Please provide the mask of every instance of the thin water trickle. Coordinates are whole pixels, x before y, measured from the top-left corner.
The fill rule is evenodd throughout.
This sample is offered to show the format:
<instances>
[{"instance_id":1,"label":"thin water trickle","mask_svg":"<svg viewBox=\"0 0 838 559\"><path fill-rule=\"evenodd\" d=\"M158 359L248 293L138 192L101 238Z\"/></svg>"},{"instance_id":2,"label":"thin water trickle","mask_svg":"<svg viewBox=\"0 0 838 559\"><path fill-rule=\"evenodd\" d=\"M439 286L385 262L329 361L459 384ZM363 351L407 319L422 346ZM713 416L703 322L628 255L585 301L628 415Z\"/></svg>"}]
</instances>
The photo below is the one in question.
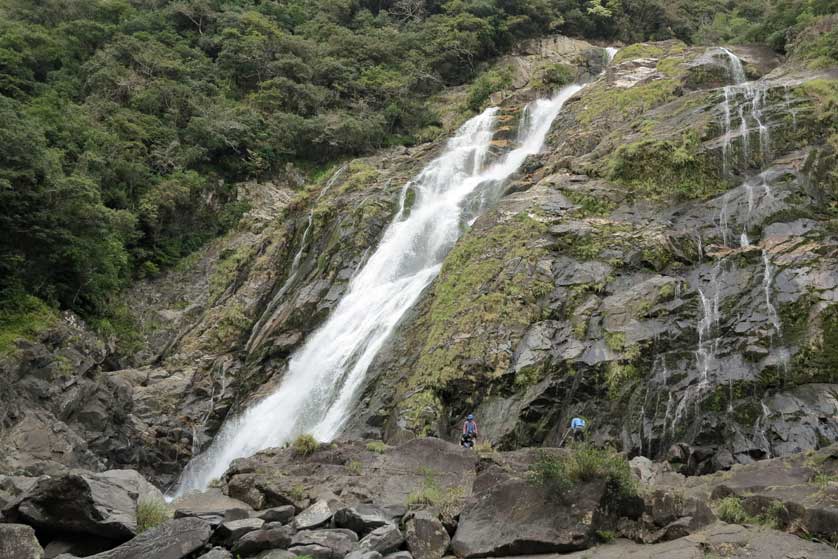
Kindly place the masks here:
<instances>
[{"instance_id":1,"label":"thin water trickle","mask_svg":"<svg viewBox=\"0 0 838 559\"><path fill-rule=\"evenodd\" d=\"M294 257L285 281L269 303L259 319L254 326L245 348L248 353L257 348L262 342L271 329L279 311L279 306L283 301L286 294L295 281L299 272L299 268L302 257L307 247L307 241L313 224L314 214L317 202L326 194L345 171L347 166L343 165L331 176L318 195L308 215L306 227L303 232L298 250Z\"/></svg>"},{"instance_id":2,"label":"thin water trickle","mask_svg":"<svg viewBox=\"0 0 838 559\"><path fill-rule=\"evenodd\" d=\"M412 182L416 197L408 217L394 220L385 232L378 247L348 286L346 294L328 319L291 358L281 384L275 392L237 417L228 419L207 451L190 462L183 474L177 493L206 487L211 480L220 476L234 459L283 443L302 433L310 433L320 440L331 440L339 433L350 412L366 377L367 369L399 321L439 272L443 260L472 216L465 209L476 207L471 202L488 188L492 200L502 195L503 183L517 170L527 157L540 151L552 123L566 100L582 88L578 84L563 88L553 99L534 101L530 108L527 131L519 145L495 163L487 164L497 109L489 109L468 121L448 143L443 154L424 168Z\"/></svg>"},{"instance_id":3,"label":"thin water trickle","mask_svg":"<svg viewBox=\"0 0 838 559\"><path fill-rule=\"evenodd\" d=\"M617 53L620 49L616 47L605 47L605 51L607 60L607 64L610 64L613 60Z\"/></svg>"}]
</instances>

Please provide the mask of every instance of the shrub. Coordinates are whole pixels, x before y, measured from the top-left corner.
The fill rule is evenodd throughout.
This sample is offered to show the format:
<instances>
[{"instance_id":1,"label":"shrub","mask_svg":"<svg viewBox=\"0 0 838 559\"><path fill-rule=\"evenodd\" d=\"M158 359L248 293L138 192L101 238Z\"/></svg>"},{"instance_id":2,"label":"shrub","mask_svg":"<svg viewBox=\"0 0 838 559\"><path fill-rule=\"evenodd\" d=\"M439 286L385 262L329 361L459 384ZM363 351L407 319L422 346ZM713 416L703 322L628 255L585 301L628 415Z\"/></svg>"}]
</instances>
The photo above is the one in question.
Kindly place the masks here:
<instances>
[{"instance_id":1,"label":"shrub","mask_svg":"<svg viewBox=\"0 0 838 559\"><path fill-rule=\"evenodd\" d=\"M319 444L313 436L309 434L304 434L297 437L292 444L292 447L296 455L305 457L314 453L318 448Z\"/></svg>"},{"instance_id":2,"label":"shrub","mask_svg":"<svg viewBox=\"0 0 838 559\"><path fill-rule=\"evenodd\" d=\"M546 488L549 494L559 498L569 491L576 483L592 481L596 479L605 479L612 489L622 496L633 496L637 494L637 487L628 463L623 456L610 449L597 449L588 445L583 445L569 455L556 455L543 453L530 468L531 481Z\"/></svg>"},{"instance_id":3,"label":"shrub","mask_svg":"<svg viewBox=\"0 0 838 559\"><path fill-rule=\"evenodd\" d=\"M603 543L609 543L615 540L617 536L613 531L607 530L597 530L595 534L598 540Z\"/></svg>"},{"instance_id":4,"label":"shrub","mask_svg":"<svg viewBox=\"0 0 838 559\"><path fill-rule=\"evenodd\" d=\"M716 506L716 513L719 519L725 522L739 524L749 522L752 520L745 510L739 497L733 496L729 496L720 500Z\"/></svg>"},{"instance_id":5,"label":"shrub","mask_svg":"<svg viewBox=\"0 0 838 559\"><path fill-rule=\"evenodd\" d=\"M374 452L380 454L384 453L388 446L384 443L380 441L374 441L367 443L366 447L368 451Z\"/></svg>"},{"instance_id":6,"label":"shrub","mask_svg":"<svg viewBox=\"0 0 838 559\"><path fill-rule=\"evenodd\" d=\"M354 475L360 475L362 471L363 466L361 462L357 460L351 460L347 465L347 469Z\"/></svg>"},{"instance_id":7,"label":"shrub","mask_svg":"<svg viewBox=\"0 0 838 559\"><path fill-rule=\"evenodd\" d=\"M140 499L137 504L136 516L137 520L137 532L138 534L158 526L171 518L172 513L164 502L158 499L151 498L149 499Z\"/></svg>"}]
</instances>

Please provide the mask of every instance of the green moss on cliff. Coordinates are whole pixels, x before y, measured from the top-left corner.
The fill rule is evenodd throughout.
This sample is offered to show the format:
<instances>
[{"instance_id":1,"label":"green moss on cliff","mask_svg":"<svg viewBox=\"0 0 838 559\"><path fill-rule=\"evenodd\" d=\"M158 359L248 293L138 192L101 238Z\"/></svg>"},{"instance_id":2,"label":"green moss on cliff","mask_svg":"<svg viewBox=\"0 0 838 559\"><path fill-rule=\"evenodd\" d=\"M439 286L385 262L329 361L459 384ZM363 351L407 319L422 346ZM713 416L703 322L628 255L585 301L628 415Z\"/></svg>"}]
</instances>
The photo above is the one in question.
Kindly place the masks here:
<instances>
[{"instance_id":1,"label":"green moss on cliff","mask_svg":"<svg viewBox=\"0 0 838 559\"><path fill-rule=\"evenodd\" d=\"M680 141L647 139L621 146L609 159L609 175L611 179L632 188L638 194L657 200L675 199L679 200L704 198L719 193L727 188L727 184L720 177L720 162L703 154L699 154L700 143L696 133L686 133Z\"/></svg>"},{"instance_id":2,"label":"green moss on cliff","mask_svg":"<svg viewBox=\"0 0 838 559\"><path fill-rule=\"evenodd\" d=\"M801 384L815 382L822 382L831 383L838 382L838 305L834 305L821 312L817 319L820 323L815 335L803 349L796 355L791 368L791 381L795 384Z\"/></svg>"},{"instance_id":3,"label":"green moss on cliff","mask_svg":"<svg viewBox=\"0 0 838 559\"><path fill-rule=\"evenodd\" d=\"M661 56L665 52L662 47L654 44L644 43L636 43L620 49L616 54L613 61L614 64L618 64L630 60L641 58L652 58Z\"/></svg>"},{"instance_id":4,"label":"green moss on cliff","mask_svg":"<svg viewBox=\"0 0 838 559\"><path fill-rule=\"evenodd\" d=\"M21 294L12 301L9 301L0 306L0 355L8 353L14 349L15 342L22 339L33 339L52 325L59 319L58 314L54 310L39 299L29 295Z\"/></svg>"},{"instance_id":5,"label":"green moss on cliff","mask_svg":"<svg viewBox=\"0 0 838 559\"><path fill-rule=\"evenodd\" d=\"M538 278L534 268L537 260L546 251L538 242L547 228L543 224L523 213L483 231L471 231L461 240L448 256L435 286L433 303L426 317L427 337L413 376L409 379L412 386L442 386L449 381L463 377L464 371L476 368L492 378L506 372L511 358L508 348L510 338L520 337L528 326L541 315L538 300L550 290L552 284Z\"/></svg>"}]
</instances>

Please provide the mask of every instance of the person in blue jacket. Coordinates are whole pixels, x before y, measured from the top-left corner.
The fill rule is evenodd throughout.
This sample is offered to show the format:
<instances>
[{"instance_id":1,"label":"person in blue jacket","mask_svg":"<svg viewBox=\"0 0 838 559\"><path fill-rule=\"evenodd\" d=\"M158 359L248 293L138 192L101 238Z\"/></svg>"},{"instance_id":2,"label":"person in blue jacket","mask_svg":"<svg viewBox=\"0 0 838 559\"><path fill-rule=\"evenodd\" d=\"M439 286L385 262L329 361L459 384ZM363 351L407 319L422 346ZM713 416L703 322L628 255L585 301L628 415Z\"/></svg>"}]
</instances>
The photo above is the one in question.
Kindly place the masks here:
<instances>
[{"instance_id":1,"label":"person in blue jacket","mask_svg":"<svg viewBox=\"0 0 838 559\"><path fill-rule=\"evenodd\" d=\"M571 421L570 427L573 438L576 441L582 441L584 438L584 434L586 426L586 421L582 418L578 417L574 417Z\"/></svg>"},{"instance_id":2,"label":"person in blue jacket","mask_svg":"<svg viewBox=\"0 0 838 559\"><path fill-rule=\"evenodd\" d=\"M474 446L474 442L479 434L478 427L473 414L469 414L464 422L461 440L462 446L469 448Z\"/></svg>"}]
</instances>

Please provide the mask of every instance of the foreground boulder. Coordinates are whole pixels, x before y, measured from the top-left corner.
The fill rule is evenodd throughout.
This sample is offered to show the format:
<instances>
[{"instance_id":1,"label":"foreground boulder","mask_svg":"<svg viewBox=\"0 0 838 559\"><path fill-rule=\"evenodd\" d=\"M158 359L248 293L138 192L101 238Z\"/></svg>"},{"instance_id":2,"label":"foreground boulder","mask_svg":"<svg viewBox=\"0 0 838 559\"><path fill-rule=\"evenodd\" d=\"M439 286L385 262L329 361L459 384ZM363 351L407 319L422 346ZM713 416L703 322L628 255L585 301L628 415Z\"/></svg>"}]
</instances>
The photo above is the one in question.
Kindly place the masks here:
<instances>
[{"instance_id":1,"label":"foreground boulder","mask_svg":"<svg viewBox=\"0 0 838 559\"><path fill-rule=\"evenodd\" d=\"M134 470L112 470L101 473L75 472L56 477L40 479L20 501L4 512L4 516L17 519L38 529L93 535L117 541L125 541L135 535L137 530L137 503L145 499L162 501L162 494Z\"/></svg>"},{"instance_id":2,"label":"foreground boulder","mask_svg":"<svg viewBox=\"0 0 838 559\"><path fill-rule=\"evenodd\" d=\"M310 554L320 557L332 559L341 559L351 552L358 538L354 532L344 529L330 529L328 530L313 530L300 532L293 537L290 550L299 555L308 554L306 550L314 552Z\"/></svg>"},{"instance_id":3,"label":"foreground boulder","mask_svg":"<svg viewBox=\"0 0 838 559\"><path fill-rule=\"evenodd\" d=\"M43 559L44 552L35 536L34 530L29 526L17 524L0 524L0 559Z\"/></svg>"},{"instance_id":4,"label":"foreground boulder","mask_svg":"<svg viewBox=\"0 0 838 559\"><path fill-rule=\"evenodd\" d=\"M287 525L282 527L248 532L235 543L232 549L233 553L239 556L245 557L257 554L262 551L273 549L285 549L290 545L293 535L293 529Z\"/></svg>"},{"instance_id":5,"label":"foreground boulder","mask_svg":"<svg viewBox=\"0 0 838 559\"><path fill-rule=\"evenodd\" d=\"M174 504L174 518L182 518L195 517L203 519L215 527L225 520L232 520L230 511L243 511L246 518L252 510L248 504L222 494L220 490L211 488L201 493L191 493L177 499Z\"/></svg>"},{"instance_id":6,"label":"foreground boulder","mask_svg":"<svg viewBox=\"0 0 838 559\"><path fill-rule=\"evenodd\" d=\"M349 529L359 534L364 535L386 524L395 524L406 512L405 507L394 506L386 507L379 507L374 505L364 504L360 504L355 506L343 508L335 513L334 518L334 522L336 526Z\"/></svg>"},{"instance_id":7,"label":"foreground boulder","mask_svg":"<svg viewBox=\"0 0 838 559\"><path fill-rule=\"evenodd\" d=\"M360 550L365 551L373 551L384 555L398 550L404 541L404 537L398 528L394 525L390 524L386 524L374 530L360 541L359 546Z\"/></svg>"},{"instance_id":8,"label":"foreground boulder","mask_svg":"<svg viewBox=\"0 0 838 559\"><path fill-rule=\"evenodd\" d=\"M406 536L407 546L415 559L441 559L446 553L451 539L441 521L435 516L427 512L422 511L417 513L406 522Z\"/></svg>"},{"instance_id":9,"label":"foreground boulder","mask_svg":"<svg viewBox=\"0 0 838 559\"><path fill-rule=\"evenodd\" d=\"M91 556L90 559L182 559L189 556L203 547L209 542L211 530L208 522L195 518L183 518L169 521L153 529L146 531L129 541L111 550ZM74 559L72 555L62 554L56 559Z\"/></svg>"}]
</instances>

